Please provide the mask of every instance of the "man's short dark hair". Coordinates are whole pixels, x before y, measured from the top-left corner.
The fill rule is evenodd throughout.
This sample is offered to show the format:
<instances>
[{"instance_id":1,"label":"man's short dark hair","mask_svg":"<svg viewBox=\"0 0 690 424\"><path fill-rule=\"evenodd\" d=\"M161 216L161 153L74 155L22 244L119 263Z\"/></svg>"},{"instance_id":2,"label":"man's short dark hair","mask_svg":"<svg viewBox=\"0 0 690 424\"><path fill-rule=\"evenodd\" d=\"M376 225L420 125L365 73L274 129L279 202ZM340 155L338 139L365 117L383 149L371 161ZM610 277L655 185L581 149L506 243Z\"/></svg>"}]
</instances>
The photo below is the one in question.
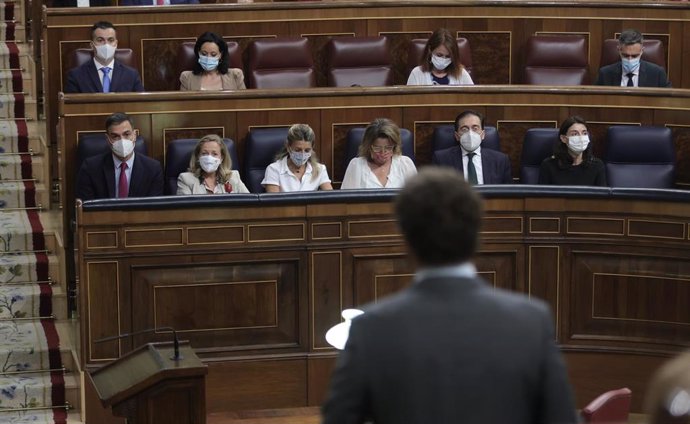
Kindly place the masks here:
<instances>
[{"instance_id":1,"label":"man's short dark hair","mask_svg":"<svg viewBox=\"0 0 690 424\"><path fill-rule=\"evenodd\" d=\"M94 23L92 27L91 28L91 33L90 31L91 36L91 40L95 39L94 38L94 34L97 29L111 29L115 30L115 29L114 25L110 22L106 21L99 21L95 23Z\"/></svg>"},{"instance_id":2,"label":"man's short dark hair","mask_svg":"<svg viewBox=\"0 0 690 424\"><path fill-rule=\"evenodd\" d=\"M107 133L112 126L118 125L126 121L128 121L132 127L134 127L134 123L131 117L125 113L119 112L115 112L108 117L105 122L105 129Z\"/></svg>"},{"instance_id":3,"label":"man's short dark hair","mask_svg":"<svg viewBox=\"0 0 690 424\"><path fill-rule=\"evenodd\" d=\"M618 39L619 45L624 46L638 44L643 44L643 36L638 30L632 29L627 29L622 31Z\"/></svg>"},{"instance_id":4,"label":"man's short dark hair","mask_svg":"<svg viewBox=\"0 0 690 424\"><path fill-rule=\"evenodd\" d=\"M478 246L482 211L481 199L460 174L454 170L434 167L423 168L415 177L408 180L395 201L395 211L399 225L410 248L422 265L442 265L458 263L471 259Z\"/></svg>"},{"instance_id":5,"label":"man's short dark hair","mask_svg":"<svg viewBox=\"0 0 690 424\"><path fill-rule=\"evenodd\" d=\"M478 112L471 110L466 110L459 114L455 119L454 124L454 126L456 133L459 129L459 121L464 118L468 116L477 116L480 120L481 129L484 129L484 123L485 119L484 115Z\"/></svg>"}]
</instances>

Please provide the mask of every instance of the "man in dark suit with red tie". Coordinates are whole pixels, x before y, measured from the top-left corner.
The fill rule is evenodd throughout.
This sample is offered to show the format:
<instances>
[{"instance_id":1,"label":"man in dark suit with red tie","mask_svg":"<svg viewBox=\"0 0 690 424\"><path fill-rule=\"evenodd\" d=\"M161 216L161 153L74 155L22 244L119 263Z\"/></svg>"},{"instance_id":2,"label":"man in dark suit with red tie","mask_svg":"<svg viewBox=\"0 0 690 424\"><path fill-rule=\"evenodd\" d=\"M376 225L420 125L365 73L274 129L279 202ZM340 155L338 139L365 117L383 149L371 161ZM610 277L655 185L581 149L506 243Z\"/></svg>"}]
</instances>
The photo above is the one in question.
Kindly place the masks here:
<instances>
[{"instance_id":1,"label":"man in dark suit with red tie","mask_svg":"<svg viewBox=\"0 0 690 424\"><path fill-rule=\"evenodd\" d=\"M451 167L463 174L466 180L472 184L509 184L513 182L512 178L510 161L507 155L492 149L482 149L481 144L484 139L484 116L478 112L468 110L459 114L455 120L455 137L460 145L434 152L432 156L432 164Z\"/></svg>"},{"instance_id":2,"label":"man in dark suit with red tie","mask_svg":"<svg viewBox=\"0 0 690 424\"><path fill-rule=\"evenodd\" d=\"M456 171L427 166L407 181L395 202L395 214L412 256L418 263L417 273L410 287L364 308L364 313L352 321L345 349L340 354L332 377L330 393L323 407L324 424L357 424L370 421L379 424L469 423L474 424L573 424L577 422L576 411L563 360L555 342L554 326L549 308L544 302L493 287L478 277L472 258L478 246L482 210L480 198Z\"/></svg>"},{"instance_id":3,"label":"man in dark suit with red tie","mask_svg":"<svg viewBox=\"0 0 690 424\"><path fill-rule=\"evenodd\" d=\"M116 30L110 22L98 21L91 28L91 45L94 52L93 60L90 60L68 72L67 79L64 89L64 93L77 93L140 92L144 91L138 71L115 60L115 53L117 46Z\"/></svg>"},{"instance_id":4,"label":"man in dark suit with red tie","mask_svg":"<svg viewBox=\"0 0 690 424\"><path fill-rule=\"evenodd\" d=\"M110 152L85 159L80 168L77 176L76 197L85 200L109 198L146 197L163 195L163 175L160 163L156 160L134 152L134 146L137 136L137 131L133 129L131 117L123 113L114 113L106 119L106 137L111 148Z\"/></svg>"}]
</instances>

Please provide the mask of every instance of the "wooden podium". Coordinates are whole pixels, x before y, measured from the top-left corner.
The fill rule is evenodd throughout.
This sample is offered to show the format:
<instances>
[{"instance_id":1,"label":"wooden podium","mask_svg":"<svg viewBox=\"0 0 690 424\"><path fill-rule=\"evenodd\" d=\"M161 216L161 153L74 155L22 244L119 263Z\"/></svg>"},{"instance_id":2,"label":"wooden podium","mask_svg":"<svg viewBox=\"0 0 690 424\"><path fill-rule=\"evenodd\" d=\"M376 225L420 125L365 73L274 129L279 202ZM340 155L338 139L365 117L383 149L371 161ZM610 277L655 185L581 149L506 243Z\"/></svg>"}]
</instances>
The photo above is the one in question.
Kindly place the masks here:
<instances>
[{"instance_id":1,"label":"wooden podium","mask_svg":"<svg viewBox=\"0 0 690 424\"><path fill-rule=\"evenodd\" d=\"M180 342L179 350L182 357L179 361L172 359L174 351L172 342L164 343L149 343L135 350L107 365L89 374L100 400L105 407L112 407L113 415L126 418L129 424L206 424L205 395L205 377L208 369L198 358L188 342Z\"/></svg>"}]
</instances>

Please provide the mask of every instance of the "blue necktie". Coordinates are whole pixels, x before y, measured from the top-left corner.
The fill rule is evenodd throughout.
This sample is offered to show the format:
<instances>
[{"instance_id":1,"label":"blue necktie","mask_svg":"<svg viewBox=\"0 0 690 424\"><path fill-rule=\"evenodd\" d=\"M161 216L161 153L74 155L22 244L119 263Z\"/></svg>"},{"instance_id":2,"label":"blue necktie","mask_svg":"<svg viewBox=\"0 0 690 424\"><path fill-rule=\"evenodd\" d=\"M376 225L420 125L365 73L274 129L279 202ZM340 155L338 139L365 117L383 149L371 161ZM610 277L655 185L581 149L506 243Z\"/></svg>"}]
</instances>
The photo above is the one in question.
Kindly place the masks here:
<instances>
[{"instance_id":1,"label":"blue necktie","mask_svg":"<svg viewBox=\"0 0 690 424\"><path fill-rule=\"evenodd\" d=\"M104 75L103 76L103 93L109 93L110 91L110 87L111 79L110 81L109 73L111 69L108 67L103 67L101 69Z\"/></svg>"}]
</instances>

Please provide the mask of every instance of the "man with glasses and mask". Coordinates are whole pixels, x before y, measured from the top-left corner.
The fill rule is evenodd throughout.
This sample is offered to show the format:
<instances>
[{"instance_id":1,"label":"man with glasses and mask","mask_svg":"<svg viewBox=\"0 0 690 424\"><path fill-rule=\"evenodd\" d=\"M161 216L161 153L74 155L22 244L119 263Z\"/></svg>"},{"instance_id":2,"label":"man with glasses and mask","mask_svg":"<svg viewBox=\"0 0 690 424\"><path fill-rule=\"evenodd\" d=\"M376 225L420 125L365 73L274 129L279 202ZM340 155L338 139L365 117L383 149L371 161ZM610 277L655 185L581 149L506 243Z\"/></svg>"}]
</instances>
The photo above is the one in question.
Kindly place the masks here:
<instances>
[{"instance_id":1,"label":"man with glasses and mask","mask_svg":"<svg viewBox=\"0 0 690 424\"><path fill-rule=\"evenodd\" d=\"M460 145L434 152L431 162L436 165L446 166L454 168L460 172L470 184L509 184L513 182L512 178L510 161L507 155L495 150L480 148L485 136L484 125L485 117L478 112L467 110L457 116L454 123L455 131L454 136Z\"/></svg>"},{"instance_id":2,"label":"man with glasses and mask","mask_svg":"<svg viewBox=\"0 0 690 424\"><path fill-rule=\"evenodd\" d=\"M100 21L94 24L91 29L91 45L94 55L93 59L69 71L64 89L64 93L92 93L125 92L140 92L144 91L138 71L115 60L115 53L118 43L114 26L110 22Z\"/></svg>"},{"instance_id":3,"label":"man with glasses and mask","mask_svg":"<svg viewBox=\"0 0 690 424\"><path fill-rule=\"evenodd\" d=\"M160 163L156 160L134 152L134 147L138 132L133 127L132 120L127 114L117 112L109 116L106 121L106 138L110 146L111 151L85 159L77 174L76 197L85 200L110 198L147 197L163 195L163 175Z\"/></svg>"},{"instance_id":4,"label":"man with glasses and mask","mask_svg":"<svg viewBox=\"0 0 690 424\"><path fill-rule=\"evenodd\" d=\"M601 67L595 85L634 87L671 87L670 81L668 81L666 73L663 68L655 64L641 59L643 52L643 36L639 31L632 29L622 31L618 40L618 50L622 61Z\"/></svg>"}]
</instances>

